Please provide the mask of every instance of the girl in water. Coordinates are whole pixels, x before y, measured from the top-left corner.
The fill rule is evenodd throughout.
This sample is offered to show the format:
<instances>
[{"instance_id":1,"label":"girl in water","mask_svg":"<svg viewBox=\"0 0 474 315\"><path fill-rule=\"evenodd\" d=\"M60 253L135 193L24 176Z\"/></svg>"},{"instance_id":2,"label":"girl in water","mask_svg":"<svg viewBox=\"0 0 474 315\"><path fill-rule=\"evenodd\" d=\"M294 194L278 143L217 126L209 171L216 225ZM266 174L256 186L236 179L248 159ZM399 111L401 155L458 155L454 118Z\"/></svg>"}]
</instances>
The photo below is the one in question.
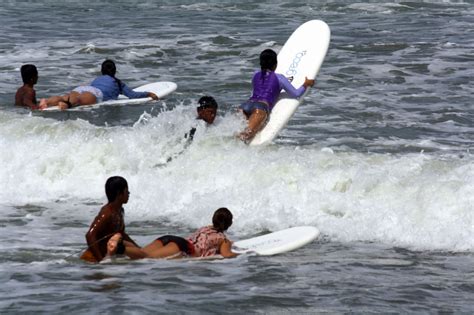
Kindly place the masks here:
<instances>
[{"instance_id":1,"label":"girl in water","mask_svg":"<svg viewBox=\"0 0 474 315\"><path fill-rule=\"evenodd\" d=\"M77 87L71 92L61 96L53 96L47 99L41 99L39 106L40 110L51 106L59 106L61 110L83 105L90 105L105 101L117 99L121 93L131 99L136 98L143 98L150 97L155 100L159 99L154 93L148 92L136 92L131 89L121 81L115 77L116 69L115 63L111 60L106 60L102 63L101 70L102 75L98 77L89 85Z\"/></svg>"},{"instance_id":2,"label":"girl in water","mask_svg":"<svg viewBox=\"0 0 474 315\"><path fill-rule=\"evenodd\" d=\"M155 100L158 100L158 98L154 93L146 92L136 92L131 89L119 79L115 77L116 73L116 67L115 63L111 60L106 60L102 63L101 70L102 76L97 77L96 79L92 81L91 86L100 90L103 96L101 101L116 100L121 93L131 99L139 98L143 98L150 97Z\"/></svg>"},{"instance_id":3,"label":"girl in water","mask_svg":"<svg viewBox=\"0 0 474 315\"><path fill-rule=\"evenodd\" d=\"M185 256L196 257L204 257L216 255L220 255L226 258L234 257L238 255L232 252L231 248L232 242L228 240L224 233L232 224L233 215L227 208L220 208L215 211L212 220L212 225L203 227L199 229L187 238L171 235L167 235L160 237L145 247L140 248L122 238L122 234L118 233L111 237L107 246L108 256L116 255L117 251L122 252L132 259L153 258L177 258Z\"/></svg>"},{"instance_id":4,"label":"girl in water","mask_svg":"<svg viewBox=\"0 0 474 315\"><path fill-rule=\"evenodd\" d=\"M248 126L244 131L239 134L239 138L243 141L248 142L254 137L256 133L262 129L272 109L275 104L282 89L286 91L291 97L297 98L303 95L307 88L314 85L314 81L306 78L302 86L297 89L292 86L288 79L281 74L276 74L275 72L277 65L277 55L272 49L266 49L260 53L260 62L261 70L255 73L252 80L253 91L252 95L248 101L240 105L240 109L245 115L248 120Z\"/></svg>"}]
</instances>

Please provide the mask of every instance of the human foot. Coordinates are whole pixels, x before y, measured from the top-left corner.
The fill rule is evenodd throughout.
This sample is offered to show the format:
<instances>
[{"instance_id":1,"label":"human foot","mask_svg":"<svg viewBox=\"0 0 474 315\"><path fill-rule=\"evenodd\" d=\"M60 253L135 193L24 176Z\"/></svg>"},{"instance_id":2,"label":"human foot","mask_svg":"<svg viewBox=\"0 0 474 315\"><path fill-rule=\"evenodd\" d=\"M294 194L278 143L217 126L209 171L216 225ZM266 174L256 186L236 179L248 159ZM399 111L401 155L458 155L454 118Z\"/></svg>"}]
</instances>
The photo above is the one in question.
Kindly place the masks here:
<instances>
[{"instance_id":1,"label":"human foot","mask_svg":"<svg viewBox=\"0 0 474 315\"><path fill-rule=\"evenodd\" d=\"M116 233L111 237L107 243L107 256L111 256L116 255L119 244L122 239L122 237L120 233Z\"/></svg>"},{"instance_id":2,"label":"human foot","mask_svg":"<svg viewBox=\"0 0 474 315\"><path fill-rule=\"evenodd\" d=\"M40 100L39 107L41 109L47 108L48 107L47 102L47 100L43 98L43 99Z\"/></svg>"}]
</instances>

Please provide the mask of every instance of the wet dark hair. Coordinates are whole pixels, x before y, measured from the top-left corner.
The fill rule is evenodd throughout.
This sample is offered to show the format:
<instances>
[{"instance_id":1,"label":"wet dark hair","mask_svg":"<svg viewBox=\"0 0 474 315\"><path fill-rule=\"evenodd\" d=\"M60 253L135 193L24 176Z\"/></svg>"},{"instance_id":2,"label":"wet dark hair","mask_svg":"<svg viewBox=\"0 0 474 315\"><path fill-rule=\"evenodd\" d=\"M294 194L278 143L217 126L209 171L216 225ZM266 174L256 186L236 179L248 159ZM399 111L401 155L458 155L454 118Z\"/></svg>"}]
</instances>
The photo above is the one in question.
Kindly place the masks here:
<instances>
[{"instance_id":1,"label":"wet dark hair","mask_svg":"<svg viewBox=\"0 0 474 315\"><path fill-rule=\"evenodd\" d=\"M225 208L220 208L215 211L215 212L212 219L213 225L216 230L220 232L223 232L227 230L232 224L233 216L229 209Z\"/></svg>"},{"instance_id":2,"label":"wet dark hair","mask_svg":"<svg viewBox=\"0 0 474 315\"><path fill-rule=\"evenodd\" d=\"M102 63L101 70L102 75L108 75L114 78L118 85L120 94L122 94L122 84L120 80L115 77L116 71L116 66L113 60L107 59Z\"/></svg>"},{"instance_id":3,"label":"wet dark hair","mask_svg":"<svg viewBox=\"0 0 474 315\"><path fill-rule=\"evenodd\" d=\"M210 108L214 108L217 109L218 107L218 105L215 99L211 96L204 96L200 98L198 102L199 103L199 107L198 109Z\"/></svg>"},{"instance_id":4,"label":"wet dark hair","mask_svg":"<svg viewBox=\"0 0 474 315\"><path fill-rule=\"evenodd\" d=\"M271 71L275 70L273 69L277 64L277 56L276 52L271 49L266 49L260 53L260 62L261 70L263 71L267 71L267 70Z\"/></svg>"},{"instance_id":5,"label":"wet dark hair","mask_svg":"<svg viewBox=\"0 0 474 315\"><path fill-rule=\"evenodd\" d=\"M109 203L115 201L115 200L119 194L124 192L124 191L128 186L127 181L122 177L118 176L115 176L108 178L105 185L105 190Z\"/></svg>"},{"instance_id":6,"label":"wet dark hair","mask_svg":"<svg viewBox=\"0 0 474 315\"><path fill-rule=\"evenodd\" d=\"M36 66L32 64L25 64L20 68L22 80L24 84L27 84L31 82L33 78L38 76L38 72Z\"/></svg>"}]
</instances>

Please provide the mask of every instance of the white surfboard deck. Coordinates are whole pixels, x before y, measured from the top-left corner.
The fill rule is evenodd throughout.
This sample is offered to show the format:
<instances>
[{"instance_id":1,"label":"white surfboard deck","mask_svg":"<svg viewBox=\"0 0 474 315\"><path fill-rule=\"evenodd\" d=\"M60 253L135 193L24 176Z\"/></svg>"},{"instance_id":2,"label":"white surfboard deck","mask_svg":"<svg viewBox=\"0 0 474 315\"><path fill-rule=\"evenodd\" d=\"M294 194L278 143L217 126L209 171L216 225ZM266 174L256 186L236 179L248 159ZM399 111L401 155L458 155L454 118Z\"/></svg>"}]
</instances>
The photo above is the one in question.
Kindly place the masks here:
<instances>
[{"instance_id":1,"label":"white surfboard deck","mask_svg":"<svg viewBox=\"0 0 474 315\"><path fill-rule=\"evenodd\" d=\"M247 239L234 242L232 246L232 251L240 254L249 253L254 253L261 256L266 256L279 254L297 249L313 241L319 236L320 232L316 227L310 226L301 226L297 227L294 227Z\"/></svg>"},{"instance_id":2,"label":"white surfboard deck","mask_svg":"<svg viewBox=\"0 0 474 315\"><path fill-rule=\"evenodd\" d=\"M152 101L152 98L148 97L146 98L130 99L121 94L117 100L111 100L104 102L98 103L91 105L78 106L67 110L69 111L82 110L87 110L104 106L130 105L137 104L141 104L146 103ZM139 92L151 92L155 94L160 98L164 97L173 92L177 89L177 84L173 82L168 82L165 81L161 82L156 82L143 85L132 90ZM47 108L43 109L43 111L62 111L58 106L52 106Z\"/></svg>"},{"instance_id":3,"label":"white surfboard deck","mask_svg":"<svg viewBox=\"0 0 474 315\"><path fill-rule=\"evenodd\" d=\"M329 27L324 21L318 20L311 20L298 27L292 34L282 48L278 55L278 64L275 72L282 74L287 77L293 77L292 85L298 89L304 82L306 76L309 79L315 79L325 58L329 46L330 38L330 31ZM251 140L250 145L262 145L270 143L286 125L307 93L309 89L306 89L305 93L300 98L296 99L289 98L286 93L281 93L279 99L272 110L269 120L265 127Z\"/></svg>"}]
</instances>

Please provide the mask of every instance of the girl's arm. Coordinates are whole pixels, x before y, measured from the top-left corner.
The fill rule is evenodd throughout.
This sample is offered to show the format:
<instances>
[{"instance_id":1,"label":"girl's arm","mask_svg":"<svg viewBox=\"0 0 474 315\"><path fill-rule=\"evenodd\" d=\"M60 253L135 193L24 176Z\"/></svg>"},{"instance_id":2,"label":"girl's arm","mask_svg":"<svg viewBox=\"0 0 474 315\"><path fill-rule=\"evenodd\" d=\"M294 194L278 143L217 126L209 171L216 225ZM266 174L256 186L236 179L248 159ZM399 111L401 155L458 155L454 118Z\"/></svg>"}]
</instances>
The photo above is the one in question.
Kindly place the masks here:
<instances>
[{"instance_id":1,"label":"girl's arm","mask_svg":"<svg viewBox=\"0 0 474 315\"><path fill-rule=\"evenodd\" d=\"M123 85L123 91L124 95L131 99L138 98L145 98L149 97L153 99L154 100L159 100L159 97L155 94L151 92L136 92L129 88L125 85Z\"/></svg>"},{"instance_id":2,"label":"girl's arm","mask_svg":"<svg viewBox=\"0 0 474 315\"><path fill-rule=\"evenodd\" d=\"M290 83L286 77L281 74L276 74L278 78L280 85L291 97L296 98L297 98L303 95L306 90L307 86L313 86L314 84L314 80L312 80L305 78L305 81L301 87L297 89Z\"/></svg>"},{"instance_id":3,"label":"girl's arm","mask_svg":"<svg viewBox=\"0 0 474 315\"><path fill-rule=\"evenodd\" d=\"M136 92L134 91L125 84L122 81L122 93L126 96L131 99L152 97L149 94L149 92Z\"/></svg>"},{"instance_id":4,"label":"girl's arm","mask_svg":"<svg viewBox=\"0 0 474 315\"><path fill-rule=\"evenodd\" d=\"M226 239L224 239L224 240L221 244L219 250L220 253L223 257L228 258L236 257L238 254L231 251L232 242Z\"/></svg>"}]
</instances>

